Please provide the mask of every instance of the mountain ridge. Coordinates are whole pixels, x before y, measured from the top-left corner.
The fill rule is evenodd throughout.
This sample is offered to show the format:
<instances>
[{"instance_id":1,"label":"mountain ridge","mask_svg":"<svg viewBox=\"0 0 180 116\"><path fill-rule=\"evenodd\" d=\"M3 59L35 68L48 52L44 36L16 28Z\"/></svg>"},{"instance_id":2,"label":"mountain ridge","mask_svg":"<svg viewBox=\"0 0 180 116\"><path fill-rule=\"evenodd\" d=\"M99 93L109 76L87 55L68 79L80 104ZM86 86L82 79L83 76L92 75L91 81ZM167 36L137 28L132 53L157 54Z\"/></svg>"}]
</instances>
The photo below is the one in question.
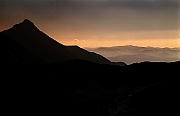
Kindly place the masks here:
<instances>
[{"instance_id":1,"label":"mountain ridge","mask_svg":"<svg viewBox=\"0 0 180 116\"><path fill-rule=\"evenodd\" d=\"M110 61L102 56L92 52L92 53L89 52L79 47L77 48L73 48L77 50L68 49L68 46L66 46L58 42L47 35L36 27L34 23L27 19L24 19L24 21L14 25L13 27L7 30L2 31L3 36L0 37L2 37L6 36L6 37L11 39L21 45L26 49L33 53L34 55L39 57L48 63L58 62L61 61L73 59L81 59L85 58L84 60L87 60L92 61L98 63L111 63ZM80 55L82 56L78 56L78 51L84 51L80 53L82 54ZM89 55L89 59L88 57L84 58L86 57L82 57L85 56L84 54Z\"/></svg>"},{"instance_id":2,"label":"mountain ridge","mask_svg":"<svg viewBox=\"0 0 180 116\"><path fill-rule=\"evenodd\" d=\"M102 57L91 53L77 46L69 47L59 44L39 31L35 30L38 35L34 35L34 32L29 32L28 28L25 30L17 25L9 31L0 32L0 66L1 76L0 81L1 95L0 114L5 115L17 115L22 116L27 115L31 116L35 114L42 115L56 115L71 116L75 115L80 116L150 116L155 115L162 116L179 116L179 104L180 99L179 94L179 77L180 61L174 62L146 62L134 63L129 65L121 66L112 65L112 61L110 64L102 63L102 59L108 61ZM54 57L63 57L65 58L55 62L56 59L51 59ZM92 62L93 59L99 63ZM45 43L41 41L45 39ZM62 54L67 51L67 54ZM24 21L29 25L28 22ZM35 27L30 24L33 28Z\"/></svg>"},{"instance_id":3,"label":"mountain ridge","mask_svg":"<svg viewBox=\"0 0 180 116\"><path fill-rule=\"evenodd\" d=\"M165 47L166 48L152 47L142 47L130 45L125 45L127 46L117 46L107 47L89 48L85 48L86 50L94 52L102 55L108 59L113 62L113 61L115 62L122 61L128 64L132 64L132 63L136 62L151 61L156 61L163 62L163 61L167 62L178 61L180 58L180 47L173 48L169 48Z\"/></svg>"},{"instance_id":4,"label":"mountain ridge","mask_svg":"<svg viewBox=\"0 0 180 116\"><path fill-rule=\"evenodd\" d=\"M96 53L92 52L90 52L84 49L79 47L80 46L66 46L66 48L70 50L72 52L76 54L79 58L90 61L93 61L97 63L103 63L101 64L105 63L109 64L110 63L109 60L106 59L102 56Z\"/></svg>"}]
</instances>

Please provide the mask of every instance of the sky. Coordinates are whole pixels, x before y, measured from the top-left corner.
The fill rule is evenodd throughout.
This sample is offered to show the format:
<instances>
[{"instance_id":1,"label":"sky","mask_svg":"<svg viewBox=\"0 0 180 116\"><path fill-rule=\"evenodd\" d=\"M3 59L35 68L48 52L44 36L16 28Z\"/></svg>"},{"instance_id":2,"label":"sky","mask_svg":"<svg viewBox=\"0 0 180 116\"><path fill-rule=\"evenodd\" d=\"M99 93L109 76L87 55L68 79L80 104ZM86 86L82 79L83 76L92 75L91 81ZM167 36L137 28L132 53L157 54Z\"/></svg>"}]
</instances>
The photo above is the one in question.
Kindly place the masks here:
<instances>
[{"instance_id":1,"label":"sky","mask_svg":"<svg viewBox=\"0 0 180 116\"><path fill-rule=\"evenodd\" d=\"M162 47L180 47L180 26L179 21L180 17L179 0L0 0L0 31L10 28L15 24L22 22L24 19L28 19L32 21L40 30L44 32L52 38L65 45L77 45L81 47L101 47L129 45L143 46Z\"/></svg>"}]
</instances>

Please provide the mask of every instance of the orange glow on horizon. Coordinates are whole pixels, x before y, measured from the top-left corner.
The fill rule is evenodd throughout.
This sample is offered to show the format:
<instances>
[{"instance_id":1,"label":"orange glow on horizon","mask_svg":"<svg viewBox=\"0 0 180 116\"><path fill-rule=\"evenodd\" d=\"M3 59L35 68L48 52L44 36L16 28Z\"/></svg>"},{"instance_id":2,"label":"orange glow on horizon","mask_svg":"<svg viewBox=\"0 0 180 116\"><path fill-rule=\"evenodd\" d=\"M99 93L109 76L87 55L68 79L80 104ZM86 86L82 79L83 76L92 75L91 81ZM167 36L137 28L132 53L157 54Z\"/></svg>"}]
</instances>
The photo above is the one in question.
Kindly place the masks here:
<instances>
[{"instance_id":1,"label":"orange glow on horizon","mask_svg":"<svg viewBox=\"0 0 180 116\"><path fill-rule=\"evenodd\" d=\"M94 40L96 41L84 40L80 40L64 41L57 41L63 44L64 45L76 45L82 47L82 48L87 47L106 47L119 46L130 45L139 46L148 47L146 46L154 47L158 47L163 48L167 47L171 48L180 47L180 39L173 40L175 39L170 40L165 39L162 39L158 40L129 40L113 41L102 41Z\"/></svg>"},{"instance_id":2,"label":"orange glow on horizon","mask_svg":"<svg viewBox=\"0 0 180 116\"><path fill-rule=\"evenodd\" d=\"M64 45L76 45L82 47L82 48L87 47L104 47L121 46L128 45L141 46L145 47L147 46L164 48L165 47L173 48L176 47L180 47L180 38L177 36L180 35L179 30L152 30L146 31L148 30L140 31L123 31L119 32L115 31L103 32L98 32L82 30L83 32L75 30L68 30L64 29L61 30L57 28L57 29L50 25L51 24L45 24L48 26L44 26L44 23L36 26L43 32L60 43ZM5 28L4 25L0 28ZM0 30L5 30L3 29L2 29Z\"/></svg>"},{"instance_id":3,"label":"orange glow on horizon","mask_svg":"<svg viewBox=\"0 0 180 116\"><path fill-rule=\"evenodd\" d=\"M129 31L121 32L108 32L100 33L94 32L96 33L91 32L87 33L78 32L69 30L69 31L62 30L60 31L52 31L44 30L44 32L48 34L51 37L60 43L64 45L76 45L82 47L82 48L87 47L104 47L121 46L128 45L141 46L145 47L147 46L164 48L165 47L171 48L180 47L180 38L178 38L178 30L163 30L159 31L155 30L147 31L133 31L127 32Z\"/></svg>"}]
</instances>

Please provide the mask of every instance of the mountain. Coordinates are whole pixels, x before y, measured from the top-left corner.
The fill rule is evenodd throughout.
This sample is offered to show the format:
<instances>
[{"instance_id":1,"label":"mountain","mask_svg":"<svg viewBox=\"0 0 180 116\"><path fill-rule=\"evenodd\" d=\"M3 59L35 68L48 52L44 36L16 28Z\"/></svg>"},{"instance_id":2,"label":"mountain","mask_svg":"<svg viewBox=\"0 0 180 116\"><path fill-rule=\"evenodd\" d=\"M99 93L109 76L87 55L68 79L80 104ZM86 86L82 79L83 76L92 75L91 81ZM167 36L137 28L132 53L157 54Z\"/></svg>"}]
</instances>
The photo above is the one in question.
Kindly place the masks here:
<instances>
[{"instance_id":1,"label":"mountain","mask_svg":"<svg viewBox=\"0 0 180 116\"><path fill-rule=\"evenodd\" d=\"M146 47L141 47L129 45L125 46L120 46L108 47L90 48L85 48L86 50L94 52L102 55L108 59L113 62L117 62L120 61L124 62L128 64L131 64L137 62L149 61L164 62L169 62L178 61L180 58L179 53L180 55L180 48L164 48Z\"/></svg>"},{"instance_id":2,"label":"mountain","mask_svg":"<svg viewBox=\"0 0 180 116\"><path fill-rule=\"evenodd\" d=\"M89 52L77 46L65 46L55 41L37 29L32 22L26 20L21 23L8 30L4 31L0 33L0 51L1 53L0 57L1 63L0 72L1 76L0 81L0 92L1 96L0 103L0 115L15 115L22 116L27 115L31 116L35 114L40 115L58 115L69 116L73 115L82 116L150 116L154 115L161 116L179 116L180 114L179 110L180 98L179 93L180 61L174 62L147 62L135 63L123 66L116 66L123 63L121 62L114 63L112 62L108 63L108 60L97 54ZM135 51L139 49L138 47L130 46L126 47ZM148 52L151 52L151 48L149 48ZM179 49L171 49L175 51ZM146 47L144 52L147 52ZM168 50L170 49L164 49L164 51Z\"/></svg>"},{"instance_id":3,"label":"mountain","mask_svg":"<svg viewBox=\"0 0 180 116\"><path fill-rule=\"evenodd\" d=\"M14 39L9 38L1 33L0 34L0 51L1 55L0 60L0 64L5 66L5 65L22 64L38 64L47 63L44 60L39 57L35 55L20 44L13 40Z\"/></svg>"},{"instance_id":4,"label":"mountain","mask_svg":"<svg viewBox=\"0 0 180 116\"><path fill-rule=\"evenodd\" d=\"M15 25L11 28L0 33L2 42L1 45L6 44L5 47L10 45L14 46L15 49L9 50L7 54L12 54L9 56L13 56L17 61L19 57L21 60L22 58L20 58L20 54L21 54L22 57L26 57L31 58L28 60L23 62L29 62L30 59L32 60L30 62L34 62L35 59L39 59L43 60L41 62L51 63L73 59L82 59L87 60L98 63L111 63L111 62L102 56L99 55L91 52L91 53L79 47L71 47L65 46L59 43L51 38L41 31L30 21L26 19L24 21L20 23ZM16 46L20 46L19 47L15 48ZM18 54L16 53L18 50ZM25 58L23 59L25 60L27 59ZM39 62L39 61L40 60L36 61ZM19 55L19 56L15 56L18 55Z\"/></svg>"},{"instance_id":5,"label":"mountain","mask_svg":"<svg viewBox=\"0 0 180 116\"><path fill-rule=\"evenodd\" d=\"M48 62L55 62L63 60L69 60L67 59L78 58L75 55L65 48L65 46L57 42L48 36L44 33L39 30L32 22L26 19L24 21L20 23L15 25L11 28L2 32L3 35L15 41L21 45L25 48L41 58L45 61Z\"/></svg>"},{"instance_id":6,"label":"mountain","mask_svg":"<svg viewBox=\"0 0 180 116\"><path fill-rule=\"evenodd\" d=\"M74 59L61 62L43 65L16 65L13 67L4 67L1 71L2 76L0 77L1 94L2 101L0 105L0 113L7 115L31 115L35 114L44 115L57 115L70 116L68 115L89 116L145 116L160 115L167 116L171 115L175 116L179 116L179 77L180 62L173 62L169 63L163 62L148 62L136 63L122 67L113 65L103 64L98 64L86 60Z\"/></svg>"},{"instance_id":7,"label":"mountain","mask_svg":"<svg viewBox=\"0 0 180 116\"><path fill-rule=\"evenodd\" d=\"M88 52L88 51L77 46L67 46L65 47L69 50L81 59L82 59L95 62L97 63L106 64L110 64L110 61L105 58L102 56L96 53L92 52Z\"/></svg>"},{"instance_id":8,"label":"mountain","mask_svg":"<svg viewBox=\"0 0 180 116\"><path fill-rule=\"evenodd\" d=\"M129 64L137 62L150 61L154 61L159 62L162 61L160 62L164 61L169 62L173 61L177 61L180 59L176 58L167 58L160 56L161 57L157 56L158 57L149 55L141 54L133 54L131 55L120 55L113 57L107 57L108 59L112 59L111 60L116 62L120 61L127 62L125 63Z\"/></svg>"}]
</instances>

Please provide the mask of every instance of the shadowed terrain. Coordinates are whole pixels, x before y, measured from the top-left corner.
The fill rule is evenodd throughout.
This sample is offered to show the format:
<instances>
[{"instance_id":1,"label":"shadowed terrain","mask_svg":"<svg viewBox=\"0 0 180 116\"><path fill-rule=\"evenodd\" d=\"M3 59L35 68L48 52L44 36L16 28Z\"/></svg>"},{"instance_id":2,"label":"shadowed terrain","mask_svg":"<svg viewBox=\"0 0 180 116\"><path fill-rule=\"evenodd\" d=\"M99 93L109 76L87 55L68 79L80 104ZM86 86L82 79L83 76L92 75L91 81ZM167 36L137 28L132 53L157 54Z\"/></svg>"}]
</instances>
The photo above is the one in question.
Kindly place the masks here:
<instances>
[{"instance_id":1,"label":"shadowed terrain","mask_svg":"<svg viewBox=\"0 0 180 116\"><path fill-rule=\"evenodd\" d=\"M25 21L8 30L4 31L0 33L1 57L0 62L1 74L0 78L1 98L0 111L1 115L6 115L10 116L17 115L59 115L68 116L72 115L85 116L150 116L154 115L161 116L180 116L179 108L180 110L179 102L180 98L179 93L180 61L172 62L149 62L133 63L130 65L126 65L122 66L116 65L103 57L97 54L89 52L77 46L65 46L53 40L37 29L32 22L25 20ZM120 62L121 65L124 62Z\"/></svg>"},{"instance_id":2,"label":"shadowed terrain","mask_svg":"<svg viewBox=\"0 0 180 116\"><path fill-rule=\"evenodd\" d=\"M111 63L111 62L102 56L99 55L92 52L91 53L78 47L74 47L74 49L71 49L72 46L65 46L59 43L48 36L44 33L39 30L32 22L26 19L24 21L20 23L15 25L11 28L0 33L1 35L1 41L6 41L6 43L2 43L4 44L8 44L4 47L8 46L9 43L8 42L13 41L15 44L19 44L25 50L31 52L31 54L40 58L44 61L48 63L50 63L68 60L73 59L83 59L92 61L98 63ZM11 52L12 55L14 51L9 51L7 52ZM7 37L10 40L8 41L6 40Z\"/></svg>"},{"instance_id":3,"label":"shadowed terrain","mask_svg":"<svg viewBox=\"0 0 180 116\"><path fill-rule=\"evenodd\" d=\"M51 115L56 114L62 115L89 115L102 116L106 115L111 116L120 116L159 115L168 116L170 115L179 116L179 76L180 62L166 63L145 62L121 67L122 66L118 66L103 64L98 64L83 60L70 60L68 61L45 65L19 65L8 67L3 67L1 79L2 98L1 111L3 114L20 115L32 115L35 113L42 114L40 115L47 114Z\"/></svg>"},{"instance_id":4,"label":"shadowed terrain","mask_svg":"<svg viewBox=\"0 0 180 116\"><path fill-rule=\"evenodd\" d=\"M103 63L101 64L105 63L108 64L111 62L102 56L93 52L89 52L84 49L81 48L77 46L67 46L65 47L69 50L81 59L82 59L95 62L98 63Z\"/></svg>"}]
</instances>

